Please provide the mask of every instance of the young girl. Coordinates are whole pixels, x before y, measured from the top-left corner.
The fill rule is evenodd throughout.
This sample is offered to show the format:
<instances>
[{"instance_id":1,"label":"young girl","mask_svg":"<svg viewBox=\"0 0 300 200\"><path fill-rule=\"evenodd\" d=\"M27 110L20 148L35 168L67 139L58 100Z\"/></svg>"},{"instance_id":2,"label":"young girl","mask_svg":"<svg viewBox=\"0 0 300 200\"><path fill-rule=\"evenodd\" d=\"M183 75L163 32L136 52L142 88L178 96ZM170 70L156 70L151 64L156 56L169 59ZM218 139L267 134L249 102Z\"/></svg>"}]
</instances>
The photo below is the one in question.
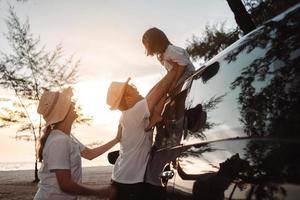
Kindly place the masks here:
<instances>
[{"instance_id":1,"label":"young girl","mask_svg":"<svg viewBox=\"0 0 300 200\"><path fill-rule=\"evenodd\" d=\"M39 188L33 200L76 200L78 195L94 195L100 197L108 197L111 193L111 187L91 187L81 183L82 176L81 157L91 160L102 154L120 141L121 135L121 130L120 126L117 135L114 139L107 143L94 149L90 149L86 147L75 138L71 133L71 126L78 116L75 110L74 103L71 101L72 93L71 87L61 92L57 92L45 91L40 99L37 113L42 115L46 123L45 131L40 140L40 145L38 151L38 158L42 163L39 173L40 182L38 186Z\"/></svg>"},{"instance_id":2,"label":"young girl","mask_svg":"<svg viewBox=\"0 0 300 200\"><path fill-rule=\"evenodd\" d=\"M168 90L170 94L175 88L177 86L183 83L188 77L194 73L195 68L190 60L187 52L182 48L173 45L168 39L164 32L157 28L151 28L144 33L142 40L143 44L145 47L147 55L154 56L155 54L160 63L164 66L168 73L174 68L176 71L176 75L173 81L173 83ZM153 110L148 127L145 129L147 130L151 129L158 122L162 120L161 113L167 98L167 96L164 96ZM156 84L152 89L156 87Z\"/></svg>"}]
</instances>

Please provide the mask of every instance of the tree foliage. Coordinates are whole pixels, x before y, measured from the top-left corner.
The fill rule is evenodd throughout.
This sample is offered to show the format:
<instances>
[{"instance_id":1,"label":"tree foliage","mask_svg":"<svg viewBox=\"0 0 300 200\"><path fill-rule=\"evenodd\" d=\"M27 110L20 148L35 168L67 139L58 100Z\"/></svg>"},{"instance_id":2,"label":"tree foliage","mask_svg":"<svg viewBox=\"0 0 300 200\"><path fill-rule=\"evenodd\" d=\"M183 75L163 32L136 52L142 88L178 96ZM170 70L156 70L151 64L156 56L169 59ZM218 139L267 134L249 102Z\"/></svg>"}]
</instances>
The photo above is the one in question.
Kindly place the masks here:
<instances>
[{"instance_id":1,"label":"tree foliage","mask_svg":"<svg viewBox=\"0 0 300 200\"><path fill-rule=\"evenodd\" d=\"M193 59L194 60L207 61L238 39L241 32L237 27L233 29L229 30L225 30L224 25L225 27L225 23L223 23L219 25L206 26L203 32L202 37L199 37L193 36L192 40L190 41L189 42L187 49L188 52Z\"/></svg>"},{"instance_id":2,"label":"tree foliage","mask_svg":"<svg viewBox=\"0 0 300 200\"><path fill-rule=\"evenodd\" d=\"M226 30L224 27L224 23L221 23L221 25L216 24L211 26L205 26L204 30L200 36L192 36L192 39L188 43L187 50L191 57L194 61L198 61L202 64L210 59L237 40L239 39L242 34L241 30L237 26ZM279 14L284 11L291 6L299 2L299 0L288 0L290 1L282 0L242 0L245 6L256 26L260 25L267 20Z\"/></svg>"},{"instance_id":3,"label":"tree foliage","mask_svg":"<svg viewBox=\"0 0 300 200\"><path fill-rule=\"evenodd\" d=\"M240 86L241 92L238 101L241 106L240 110L242 118L241 121L245 126L245 132L251 136L266 136L267 134L278 137L299 137L299 110L300 106L299 101L299 79L300 75L299 70L299 53L300 41L299 32L300 22L299 8L295 11L288 14L285 18L280 21L270 21L258 31L253 33L245 40L241 46L228 54L225 59L229 63L235 61L237 57L241 52L245 52L249 53L258 48L266 49L266 55L256 59L242 69L241 73L232 84L232 90ZM258 91L255 87L255 83L260 82L265 82L268 81L268 85Z\"/></svg>"},{"instance_id":4,"label":"tree foliage","mask_svg":"<svg viewBox=\"0 0 300 200\"><path fill-rule=\"evenodd\" d=\"M14 12L10 7L8 19L6 21L8 33L5 35L13 53L1 53L1 80L0 84L5 88L11 88L17 91L18 94L29 99L38 100L42 90L45 89L58 89L69 84L75 83L77 70L79 64L79 60L74 62L72 56L64 61L62 63L62 46L58 44L55 50L47 52L44 47L40 47L40 39L33 36L30 32L30 26L28 20L22 25L20 21Z\"/></svg>"},{"instance_id":5,"label":"tree foliage","mask_svg":"<svg viewBox=\"0 0 300 200\"><path fill-rule=\"evenodd\" d=\"M15 137L28 140L34 140L36 146L38 138L40 137L43 124L41 116L36 113L38 100L44 90L59 90L76 82L77 76L77 69L79 65L79 61L73 59L72 55L65 60L61 44L57 45L55 49L51 51L46 51L44 46L40 46L40 39L31 33L30 26L28 18L23 24L14 11L12 7L9 7L8 16L6 20L7 29L6 38L10 47L10 52L1 52L0 59L0 86L6 89L12 90L17 98L17 102L13 103L13 108L0 109L0 126L5 127L14 124L20 125ZM91 122L91 118L85 116L79 111L79 117L77 121L81 123ZM37 180L37 159L35 162L35 180ZM23 132L32 133L29 135Z\"/></svg>"},{"instance_id":6,"label":"tree foliage","mask_svg":"<svg viewBox=\"0 0 300 200\"><path fill-rule=\"evenodd\" d=\"M256 25L260 25L264 22L279 14L297 3L299 3L299 0L250 0L243 0L243 2L247 10L250 14L252 19Z\"/></svg>"}]
</instances>

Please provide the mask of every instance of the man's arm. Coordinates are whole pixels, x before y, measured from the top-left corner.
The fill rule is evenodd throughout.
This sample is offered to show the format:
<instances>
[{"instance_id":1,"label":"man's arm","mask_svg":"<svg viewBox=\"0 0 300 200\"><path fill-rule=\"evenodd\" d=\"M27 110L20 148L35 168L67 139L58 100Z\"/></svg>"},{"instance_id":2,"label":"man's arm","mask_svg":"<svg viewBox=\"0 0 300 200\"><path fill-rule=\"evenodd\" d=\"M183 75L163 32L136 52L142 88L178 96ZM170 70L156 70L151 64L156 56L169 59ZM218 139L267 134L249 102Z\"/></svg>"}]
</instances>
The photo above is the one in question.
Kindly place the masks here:
<instances>
[{"instance_id":1,"label":"man's arm","mask_svg":"<svg viewBox=\"0 0 300 200\"><path fill-rule=\"evenodd\" d=\"M156 84L155 88L152 89L146 97L150 114L155 106L159 101L169 90L176 76L177 72L177 71L174 66L173 68L170 72L165 75L163 79L162 79Z\"/></svg>"}]
</instances>

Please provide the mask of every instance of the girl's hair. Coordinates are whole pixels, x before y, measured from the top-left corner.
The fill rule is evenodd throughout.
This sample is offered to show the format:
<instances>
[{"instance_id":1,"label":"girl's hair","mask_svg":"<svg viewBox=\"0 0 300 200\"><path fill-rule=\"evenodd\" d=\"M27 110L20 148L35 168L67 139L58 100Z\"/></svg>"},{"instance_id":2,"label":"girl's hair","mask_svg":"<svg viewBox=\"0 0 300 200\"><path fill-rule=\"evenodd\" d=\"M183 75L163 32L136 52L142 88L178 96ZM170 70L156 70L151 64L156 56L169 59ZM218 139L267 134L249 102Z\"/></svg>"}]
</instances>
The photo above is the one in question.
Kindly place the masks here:
<instances>
[{"instance_id":1,"label":"girl's hair","mask_svg":"<svg viewBox=\"0 0 300 200\"><path fill-rule=\"evenodd\" d=\"M38 161L41 162L42 162L43 158L43 149L47 140L48 137L51 131L51 126L47 126L43 132L43 134L39 140L38 153Z\"/></svg>"},{"instance_id":2,"label":"girl's hair","mask_svg":"<svg viewBox=\"0 0 300 200\"><path fill-rule=\"evenodd\" d=\"M143 36L142 39L143 44L147 43L147 54L152 56L155 54L157 54L159 56L164 53L169 44L171 44L164 32L159 29L154 27L155 28L151 28L146 31Z\"/></svg>"}]
</instances>

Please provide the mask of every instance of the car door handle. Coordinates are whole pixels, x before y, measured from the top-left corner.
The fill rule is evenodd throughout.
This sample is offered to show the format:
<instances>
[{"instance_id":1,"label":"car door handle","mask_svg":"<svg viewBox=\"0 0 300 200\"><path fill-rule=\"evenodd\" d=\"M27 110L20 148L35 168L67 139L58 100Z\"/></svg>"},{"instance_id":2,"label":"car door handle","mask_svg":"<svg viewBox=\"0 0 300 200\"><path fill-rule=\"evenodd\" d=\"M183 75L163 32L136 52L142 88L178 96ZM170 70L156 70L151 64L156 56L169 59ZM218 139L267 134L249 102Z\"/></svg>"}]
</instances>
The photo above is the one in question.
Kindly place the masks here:
<instances>
[{"instance_id":1,"label":"car door handle","mask_svg":"<svg viewBox=\"0 0 300 200\"><path fill-rule=\"evenodd\" d=\"M168 171L166 171L162 172L161 177L162 179L167 180L172 179L174 175L174 171L172 170Z\"/></svg>"}]
</instances>

